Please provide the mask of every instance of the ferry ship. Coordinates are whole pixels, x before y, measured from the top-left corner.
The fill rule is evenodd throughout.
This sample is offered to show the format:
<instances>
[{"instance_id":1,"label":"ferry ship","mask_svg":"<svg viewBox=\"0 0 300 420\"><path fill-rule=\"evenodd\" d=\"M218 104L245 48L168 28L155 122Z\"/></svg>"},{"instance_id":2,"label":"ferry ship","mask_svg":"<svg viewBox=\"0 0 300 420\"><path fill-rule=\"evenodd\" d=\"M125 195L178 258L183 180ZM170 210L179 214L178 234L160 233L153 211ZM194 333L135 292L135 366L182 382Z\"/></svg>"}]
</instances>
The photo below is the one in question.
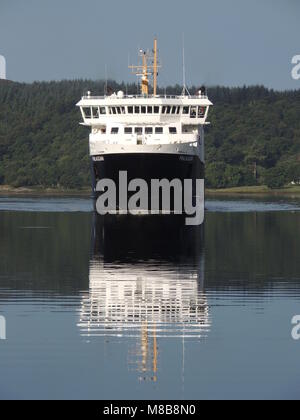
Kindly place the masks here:
<instances>
[{"instance_id":1,"label":"ferry ship","mask_svg":"<svg viewBox=\"0 0 300 420\"><path fill-rule=\"evenodd\" d=\"M128 182L135 179L144 179L149 186L152 179L167 180L203 180L202 193L204 202L204 126L208 124L207 120L209 109L212 105L206 94L205 88L199 89L196 95L190 95L188 89L184 87L181 95L166 95L158 94L157 79L159 68L157 42L155 38L154 48L151 53L141 50L139 54L141 61L140 65L130 67L135 74L140 78L140 94L126 94L122 91L116 92L102 96L93 96L90 91L76 104L80 108L83 120L81 124L91 128L89 143L91 161L93 194L96 201L101 193L97 188L97 183L102 179L111 179L119 186L121 171L126 171ZM123 210L119 200L116 205L119 212ZM161 201L159 211L163 211ZM197 191L193 186L193 195Z\"/></svg>"}]
</instances>

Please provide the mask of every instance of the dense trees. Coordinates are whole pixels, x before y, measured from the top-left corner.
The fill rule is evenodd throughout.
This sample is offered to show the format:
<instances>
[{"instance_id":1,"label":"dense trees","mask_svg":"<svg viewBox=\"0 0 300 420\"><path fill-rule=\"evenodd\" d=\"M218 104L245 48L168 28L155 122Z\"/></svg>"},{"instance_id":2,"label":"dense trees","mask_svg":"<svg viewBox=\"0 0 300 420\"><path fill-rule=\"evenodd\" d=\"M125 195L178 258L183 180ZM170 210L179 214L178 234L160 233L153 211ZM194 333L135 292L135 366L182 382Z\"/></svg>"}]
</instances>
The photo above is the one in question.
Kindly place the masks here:
<instances>
[{"instance_id":1,"label":"dense trees","mask_svg":"<svg viewBox=\"0 0 300 420\"><path fill-rule=\"evenodd\" d=\"M274 92L260 87L230 89L220 88L212 89L209 93L216 105L211 115L212 124L207 133L206 140L207 162L207 182L212 187L216 186L213 165L221 162L224 166L223 170L226 186L234 186L260 184L267 184L272 188L278 187L290 182L300 180L300 120L298 116L300 111L300 91L290 92ZM235 173L239 172L241 176L226 176L226 173L230 173L228 167ZM222 177L217 186L221 187L224 181Z\"/></svg>"},{"instance_id":2,"label":"dense trees","mask_svg":"<svg viewBox=\"0 0 300 420\"><path fill-rule=\"evenodd\" d=\"M78 124L81 117L75 105L85 91L90 90L95 94L102 94L104 90L104 82L80 81L22 84L0 81L0 184L7 184L15 186L32 186L78 188L89 185L88 130ZM276 92L258 86L246 88L210 88L208 93L215 105L210 115L211 124L206 131L206 172L207 186L215 188L261 184L265 184L273 188L295 181L300 182L300 91ZM137 93L136 85L126 86L109 81L112 90L121 90ZM181 92L180 86L166 88L168 94ZM191 92L197 89L192 87Z\"/></svg>"}]
</instances>

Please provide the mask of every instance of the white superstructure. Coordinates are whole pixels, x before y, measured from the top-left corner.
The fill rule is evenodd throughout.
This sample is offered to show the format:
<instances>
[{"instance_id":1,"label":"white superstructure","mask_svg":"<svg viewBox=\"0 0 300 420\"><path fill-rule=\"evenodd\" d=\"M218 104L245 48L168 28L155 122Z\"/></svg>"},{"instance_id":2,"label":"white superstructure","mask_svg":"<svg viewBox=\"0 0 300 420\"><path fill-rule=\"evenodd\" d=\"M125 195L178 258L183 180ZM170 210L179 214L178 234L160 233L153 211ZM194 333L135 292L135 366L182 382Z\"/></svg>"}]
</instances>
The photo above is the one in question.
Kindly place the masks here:
<instances>
[{"instance_id":1,"label":"white superstructure","mask_svg":"<svg viewBox=\"0 0 300 420\"><path fill-rule=\"evenodd\" d=\"M173 96L157 94L156 80L154 76L158 67L157 62L152 65L154 82L153 93L149 94L149 66L147 62L147 53L142 53L143 64L135 67L142 73L136 73L142 78L141 85L141 95L125 95L122 91L103 96L93 96L89 91L77 104L80 108L83 120L82 124L91 128L90 141L90 155L95 156L113 153L169 153L198 155L204 162L204 144L203 127L208 124L207 120L209 109L212 104L206 95L205 90L199 90L196 96L187 95L185 89L182 95ZM157 57L156 51L153 57Z\"/></svg>"},{"instance_id":2,"label":"white superstructure","mask_svg":"<svg viewBox=\"0 0 300 420\"><path fill-rule=\"evenodd\" d=\"M203 126L208 124L207 119L209 108L212 104L207 97L200 92L198 96L165 96L147 97L130 95L125 97L123 92L109 96L97 97L90 95L83 97L79 104L83 119L83 125L91 127L90 142L90 152L91 156L113 153L140 153L147 152L197 154L204 162L204 139Z\"/></svg>"}]
</instances>

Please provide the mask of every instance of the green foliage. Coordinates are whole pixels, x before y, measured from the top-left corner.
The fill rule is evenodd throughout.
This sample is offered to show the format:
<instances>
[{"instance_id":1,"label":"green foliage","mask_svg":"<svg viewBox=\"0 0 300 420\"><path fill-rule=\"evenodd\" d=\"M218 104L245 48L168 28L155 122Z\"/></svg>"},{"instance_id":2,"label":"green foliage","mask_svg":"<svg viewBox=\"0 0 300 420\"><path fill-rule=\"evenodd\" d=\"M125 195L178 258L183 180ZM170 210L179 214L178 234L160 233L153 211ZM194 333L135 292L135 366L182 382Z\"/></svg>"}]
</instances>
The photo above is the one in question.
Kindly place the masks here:
<instances>
[{"instance_id":1,"label":"green foliage","mask_svg":"<svg viewBox=\"0 0 300 420\"><path fill-rule=\"evenodd\" d=\"M268 170L265 175L265 183L269 188L273 189L280 188L284 186L286 182L286 169L282 166L278 166Z\"/></svg>"},{"instance_id":2,"label":"green foliage","mask_svg":"<svg viewBox=\"0 0 300 420\"><path fill-rule=\"evenodd\" d=\"M0 185L78 188L90 186L90 176L88 150L88 129L79 125L81 115L75 104L87 90L100 95L104 93L104 82L77 80L57 82L25 84L0 81ZM285 183L300 180L300 91L286 92L276 92L259 86L246 88L210 88L208 94L214 105L209 118L212 124L206 130L206 178L208 187L217 188L261 184L266 182L272 189ZM137 94L137 89L135 85L128 86L110 81L109 86L115 91L122 90ZM167 94L174 94L182 92L180 86L167 87ZM191 93L197 91L195 87L190 89Z\"/></svg>"},{"instance_id":3,"label":"green foliage","mask_svg":"<svg viewBox=\"0 0 300 420\"><path fill-rule=\"evenodd\" d=\"M212 124L207 131L206 140L207 180L208 186L216 188L252 185L262 185L266 182L272 188L277 188L296 179L300 179L300 120L298 116L300 112L300 91L286 92L274 92L261 87L231 89L223 88L210 88L209 95L215 104L210 119ZM222 178L219 172L213 176L213 164L227 165ZM288 168L293 168L288 172Z\"/></svg>"},{"instance_id":4,"label":"green foliage","mask_svg":"<svg viewBox=\"0 0 300 420\"><path fill-rule=\"evenodd\" d=\"M286 177L287 182L293 182L297 184L300 184L300 162L296 162L298 163L292 163L292 164L288 166L287 170Z\"/></svg>"},{"instance_id":5,"label":"green foliage","mask_svg":"<svg viewBox=\"0 0 300 420\"><path fill-rule=\"evenodd\" d=\"M245 185L251 186L256 185L256 181L253 174L247 167L227 165L221 162L208 162L206 168L206 185L211 188L215 189L220 188L237 187Z\"/></svg>"}]
</instances>

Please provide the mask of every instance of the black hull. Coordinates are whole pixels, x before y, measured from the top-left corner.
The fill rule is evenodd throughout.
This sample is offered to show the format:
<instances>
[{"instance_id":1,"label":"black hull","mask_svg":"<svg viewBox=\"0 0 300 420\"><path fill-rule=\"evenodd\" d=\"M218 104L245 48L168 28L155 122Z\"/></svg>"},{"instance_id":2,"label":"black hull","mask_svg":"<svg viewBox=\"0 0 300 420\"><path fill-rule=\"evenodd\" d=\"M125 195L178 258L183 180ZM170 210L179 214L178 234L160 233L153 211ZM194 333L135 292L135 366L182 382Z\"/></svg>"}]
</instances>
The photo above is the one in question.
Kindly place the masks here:
<instances>
[{"instance_id":1,"label":"black hull","mask_svg":"<svg viewBox=\"0 0 300 420\"><path fill-rule=\"evenodd\" d=\"M198 156L191 156L171 154L145 153L131 154L123 153L125 154L116 154L93 156L91 159L91 167L93 187L93 194L95 202L101 194L96 188L98 181L105 179L113 180L118 188L119 184L119 176L121 171L127 171L127 183L135 179L142 179L147 182L147 186L151 186L151 180L156 179L160 180L165 179L171 181L178 178L183 184L185 180L189 179L193 180L193 196L196 195L196 179L204 179L204 163L200 160ZM171 212L174 208L174 198L171 194ZM123 210L119 205L117 193L117 210ZM165 211L160 201L160 211ZM149 203L151 200L151 194L149 190ZM128 193L128 199L133 193Z\"/></svg>"},{"instance_id":2,"label":"black hull","mask_svg":"<svg viewBox=\"0 0 300 420\"><path fill-rule=\"evenodd\" d=\"M148 182L152 179L167 179L171 181L175 178L182 180L187 179L204 179L204 165L197 156L188 156L184 155L148 153L144 154L115 154L93 157L92 162L93 188L100 179L106 178L118 181L120 171L127 171L129 181L137 178L141 178Z\"/></svg>"},{"instance_id":3,"label":"black hull","mask_svg":"<svg viewBox=\"0 0 300 420\"><path fill-rule=\"evenodd\" d=\"M168 154L146 153L148 154L117 154L94 156L91 161L92 167L93 192L98 181L105 178L111 179L118 183L119 175L119 171L127 171L128 177L128 181L138 178L143 178L148 184L153 179L167 179L170 181L176 178L182 181L185 179L204 179L204 163L200 161L199 157L182 155Z\"/></svg>"}]
</instances>

